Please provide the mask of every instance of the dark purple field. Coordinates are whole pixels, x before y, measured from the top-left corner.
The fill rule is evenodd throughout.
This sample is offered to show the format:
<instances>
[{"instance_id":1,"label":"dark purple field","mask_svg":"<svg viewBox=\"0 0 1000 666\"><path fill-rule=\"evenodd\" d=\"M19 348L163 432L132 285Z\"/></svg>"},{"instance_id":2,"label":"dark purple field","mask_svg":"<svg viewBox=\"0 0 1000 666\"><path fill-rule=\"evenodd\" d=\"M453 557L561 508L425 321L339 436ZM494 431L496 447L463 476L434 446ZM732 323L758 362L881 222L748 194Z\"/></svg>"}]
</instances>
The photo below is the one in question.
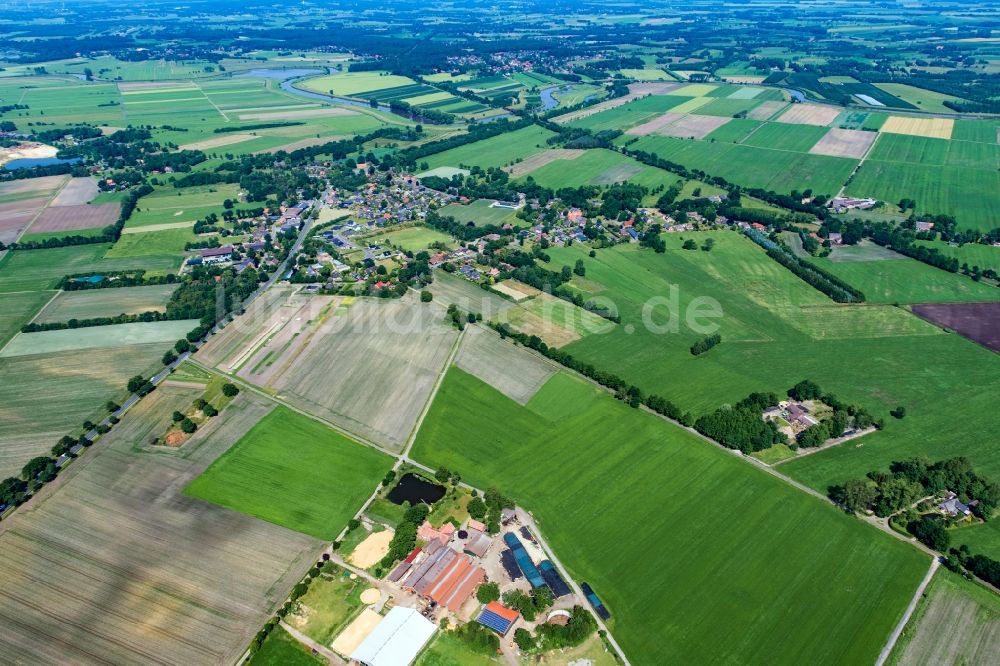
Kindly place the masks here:
<instances>
[{"instance_id":1,"label":"dark purple field","mask_svg":"<svg viewBox=\"0 0 1000 666\"><path fill-rule=\"evenodd\" d=\"M915 305L912 309L915 314L935 324L955 331L961 335L994 351L1000 353L1000 302L985 303L939 304Z\"/></svg>"}]
</instances>

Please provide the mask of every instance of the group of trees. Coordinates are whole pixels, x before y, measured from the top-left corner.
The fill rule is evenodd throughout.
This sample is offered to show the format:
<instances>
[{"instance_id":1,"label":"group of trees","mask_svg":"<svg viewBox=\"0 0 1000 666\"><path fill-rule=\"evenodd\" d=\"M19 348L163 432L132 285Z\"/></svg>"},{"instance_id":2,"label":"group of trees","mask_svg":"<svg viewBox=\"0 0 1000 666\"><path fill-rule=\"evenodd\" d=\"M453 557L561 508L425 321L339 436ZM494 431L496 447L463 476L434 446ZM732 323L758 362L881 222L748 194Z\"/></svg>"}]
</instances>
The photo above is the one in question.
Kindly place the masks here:
<instances>
[{"instance_id":1,"label":"group of trees","mask_svg":"<svg viewBox=\"0 0 1000 666\"><path fill-rule=\"evenodd\" d=\"M769 256L810 285L827 295L836 302L845 303L857 303L864 302L865 298L863 293L834 275L795 255L787 247L773 239L768 239L758 232L749 229L746 234L749 238L764 248Z\"/></svg>"},{"instance_id":2,"label":"group of trees","mask_svg":"<svg viewBox=\"0 0 1000 666\"><path fill-rule=\"evenodd\" d=\"M789 398L799 401L818 400L832 409L832 414L797 434L794 447L814 448L820 446L830 439L841 437L851 427L861 430L874 426L879 428L883 427L883 421L872 416L869 412L859 405L844 403L831 393L824 394L818 384L808 379L800 382L787 391Z\"/></svg>"},{"instance_id":3,"label":"group of trees","mask_svg":"<svg viewBox=\"0 0 1000 666\"><path fill-rule=\"evenodd\" d=\"M1000 485L977 474L966 457L957 457L932 463L926 458L919 457L891 463L889 471L872 471L865 478L850 480L829 489L829 495L832 500L850 512L864 512L871 510L879 517L886 517L905 509L920 498L938 495L946 491L955 492L964 503L968 504L974 515L983 520L988 520L1000 504Z\"/></svg>"},{"instance_id":4,"label":"group of trees","mask_svg":"<svg viewBox=\"0 0 1000 666\"><path fill-rule=\"evenodd\" d=\"M766 449L776 444L785 442L786 438L778 429L773 421L765 421L762 417L763 410L778 404L778 397L772 393L753 393L734 405L724 405L713 412L699 418L695 423L695 427L700 433L717 441L728 448L739 450L745 454Z\"/></svg>"},{"instance_id":5,"label":"group of trees","mask_svg":"<svg viewBox=\"0 0 1000 666\"><path fill-rule=\"evenodd\" d=\"M502 600L504 605L517 611L529 622L533 622L539 614L551 607L554 602L553 592L548 586L534 588L528 593L515 589L503 593Z\"/></svg>"},{"instance_id":6,"label":"group of trees","mask_svg":"<svg viewBox=\"0 0 1000 666\"><path fill-rule=\"evenodd\" d=\"M721 343L722 339L721 334L712 334L714 335L709 335L693 344L690 349L692 355L699 355L704 353Z\"/></svg>"}]
</instances>

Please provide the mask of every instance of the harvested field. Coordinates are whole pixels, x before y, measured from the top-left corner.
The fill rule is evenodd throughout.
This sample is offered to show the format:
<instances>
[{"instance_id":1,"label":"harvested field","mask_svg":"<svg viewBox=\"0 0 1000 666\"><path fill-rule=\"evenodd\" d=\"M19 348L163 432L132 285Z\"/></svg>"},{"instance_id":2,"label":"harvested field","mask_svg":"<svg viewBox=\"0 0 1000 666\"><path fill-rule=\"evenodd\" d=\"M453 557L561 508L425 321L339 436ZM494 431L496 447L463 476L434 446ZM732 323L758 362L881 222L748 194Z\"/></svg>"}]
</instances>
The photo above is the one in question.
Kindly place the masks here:
<instances>
[{"instance_id":1,"label":"harvested field","mask_svg":"<svg viewBox=\"0 0 1000 666\"><path fill-rule=\"evenodd\" d=\"M435 301L440 303L446 307L453 303L461 310L465 312L478 312L483 314L484 318L491 319L500 313L514 307L514 304L498 295L482 289L465 279L442 271L435 271L433 283L429 286L429 290L433 293Z\"/></svg>"},{"instance_id":2,"label":"harvested field","mask_svg":"<svg viewBox=\"0 0 1000 666\"><path fill-rule=\"evenodd\" d=\"M683 117L684 114L668 112L652 120L628 129L625 134L636 136L643 136L654 133L666 126Z\"/></svg>"},{"instance_id":3,"label":"harvested field","mask_svg":"<svg viewBox=\"0 0 1000 666\"><path fill-rule=\"evenodd\" d=\"M747 118L751 120L761 120L765 121L769 119L789 104L783 101L765 101L747 112Z\"/></svg>"},{"instance_id":4,"label":"harvested field","mask_svg":"<svg viewBox=\"0 0 1000 666\"><path fill-rule=\"evenodd\" d=\"M88 203L98 195L99 191L97 181L91 177L75 177L64 187L50 204L51 207L76 206Z\"/></svg>"},{"instance_id":5,"label":"harvested field","mask_svg":"<svg viewBox=\"0 0 1000 666\"><path fill-rule=\"evenodd\" d=\"M644 93L632 93L632 94L598 103L588 107L562 115L556 117L552 119L555 123L563 124L591 116L601 112L617 108L644 96Z\"/></svg>"},{"instance_id":6,"label":"harvested field","mask_svg":"<svg viewBox=\"0 0 1000 666\"><path fill-rule=\"evenodd\" d=\"M253 373L260 364L272 363L268 369L259 369L258 375L266 380L266 386L295 406L327 419L351 432L394 450L399 450L407 439L446 361L457 334L453 327L445 325L443 308L438 304L419 304L413 296L391 301L360 299L346 307L346 312L319 319L308 331L289 340L287 345L273 351L269 360L263 348L246 362L240 374Z\"/></svg>"},{"instance_id":7,"label":"harvested field","mask_svg":"<svg viewBox=\"0 0 1000 666\"><path fill-rule=\"evenodd\" d=\"M0 183L0 202L7 197L15 195L22 195L26 193L37 193L41 194L54 192L63 186L68 177L63 175L47 176L36 178L24 179L2 183Z\"/></svg>"},{"instance_id":8,"label":"harvested field","mask_svg":"<svg viewBox=\"0 0 1000 666\"><path fill-rule=\"evenodd\" d=\"M198 320L178 320L174 321L146 322L120 324L73 329L54 330L30 333L19 333L0 353L0 358L83 350L121 347L127 345L137 345L160 343L165 349L192 329L198 324Z\"/></svg>"},{"instance_id":9,"label":"harvested field","mask_svg":"<svg viewBox=\"0 0 1000 666\"><path fill-rule=\"evenodd\" d=\"M628 84L628 88L631 95L645 96L646 95L663 95L679 88L682 84L677 83L659 82L640 82Z\"/></svg>"},{"instance_id":10,"label":"harvested field","mask_svg":"<svg viewBox=\"0 0 1000 666\"><path fill-rule=\"evenodd\" d=\"M149 311L163 312L170 296L179 285L175 284L167 284L111 289L101 289L65 292L59 292L32 321L41 323L56 322L65 322L71 319L85 319L99 317L109 317L121 314L139 314Z\"/></svg>"},{"instance_id":11,"label":"harvested field","mask_svg":"<svg viewBox=\"0 0 1000 666\"><path fill-rule=\"evenodd\" d=\"M128 377L161 368L159 361L165 349L164 343L88 350L86 354L74 351L0 358L0 478L16 474L27 461L35 456L46 454L57 440L79 426L86 419L104 415L103 404L107 399L121 399Z\"/></svg>"},{"instance_id":12,"label":"harvested field","mask_svg":"<svg viewBox=\"0 0 1000 666\"><path fill-rule=\"evenodd\" d=\"M1000 603L994 593L941 568L937 573L892 655L889 663L895 666L911 666L931 664L980 664L995 663L1000 647Z\"/></svg>"},{"instance_id":13,"label":"harvested field","mask_svg":"<svg viewBox=\"0 0 1000 666\"><path fill-rule=\"evenodd\" d=\"M801 124L819 126L827 126L835 120L840 113L840 109L833 107L807 103L798 103L793 105L776 119L776 122L792 124Z\"/></svg>"},{"instance_id":14,"label":"harvested field","mask_svg":"<svg viewBox=\"0 0 1000 666\"><path fill-rule=\"evenodd\" d=\"M204 150L226 146L259 138L259 136L255 135L240 133L229 133L221 136L185 144L179 146L179 150Z\"/></svg>"},{"instance_id":15,"label":"harvested field","mask_svg":"<svg viewBox=\"0 0 1000 666\"><path fill-rule=\"evenodd\" d=\"M293 295L294 288L280 285L276 285L253 301L245 315L236 319L210 338L198 351L197 359L206 365L217 366L225 372L231 373L237 370L251 353L257 349L269 335L301 308L304 302L302 297Z\"/></svg>"},{"instance_id":16,"label":"harvested field","mask_svg":"<svg viewBox=\"0 0 1000 666\"><path fill-rule=\"evenodd\" d=\"M509 297L516 302L520 302L529 298L529 295L523 292L510 287L505 281L492 286L493 290L501 294Z\"/></svg>"},{"instance_id":17,"label":"harvested field","mask_svg":"<svg viewBox=\"0 0 1000 666\"><path fill-rule=\"evenodd\" d=\"M766 90L763 88L752 86L744 86L731 93L727 98L734 99L753 99Z\"/></svg>"},{"instance_id":18,"label":"harvested field","mask_svg":"<svg viewBox=\"0 0 1000 666\"><path fill-rule=\"evenodd\" d=\"M6 628L0 637L0 661L7 663L119 663L230 664L238 660L249 641L313 561L321 541L180 494L180 489L247 429L270 407L258 398L242 394L191 440L199 445L181 452L144 453L132 447L169 423L171 411L184 408L201 392L164 386L142 401L104 441L68 468L64 481L6 520L0 539L0 556L6 564L0 575L0 618Z\"/></svg>"},{"instance_id":19,"label":"harvested field","mask_svg":"<svg viewBox=\"0 0 1000 666\"><path fill-rule=\"evenodd\" d=\"M950 140L954 126L954 118L929 118L894 116L889 116L879 130L887 133L902 134Z\"/></svg>"},{"instance_id":20,"label":"harvested field","mask_svg":"<svg viewBox=\"0 0 1000 666\"><path fill-rule=\"evenodd\" d=\"M118 219L120 212L120 205L115 203L93 205L68 205L57 207L49 207L40 214L32 224L30 228L31 233L53 232L95 228L99 228L113 224Z\"/></svg>"},{"instance_id":21,"label":"harvested field","mask_svg":"<svg viewBox=\"0 0 1000 666\"><path fill-rule=\"evenodd\" d=\"M11 243L17 240L27 228L37 214L37 211L23 211L7 214L0 214L0 242L6 244Z\"/></svg>"},{"instance_id":22,"label":"harvested field","mask_svg":"<svg viewBox=\"0 0 1000 666\"><path fill-rule=\"evenodd\" d=\"M553 366L541 358L502 339L492 331L478 326L470 326L466 332L455 360L455 365L488 384L516 402L524 406L556 371Z\"/></svg>"},{"instance_id":23,"label":"harvested field","mask_svg":"<svg viewBox=\"0 0 1000 666\"><path fill-rule=\"evenodd\" d=\"M672 124L662 128L657 133L662 135L698 139L703 138L715 130L729 122L732 118L713 116L687 115Z\"/></svg>"},{"instance_id":24,"label":"harvested field","mask_svg":"<svg viewBox=\"0 0 1000 666\"><path fill-rule=\"evenodd\" d=\"M34 215L47 204L47 198L43 197L33 197L31 198L19 199L0 203L0 219L4 219L11 216L17 216L29 213Z\"/></svg>"},{"instance_id":25,"label":"harvested field","mask_svg":"<svg viewBox=\"0 0 1000 666\"><path fill-rule=\"evenodd\" d=\"M295 111L283 111L241 114L239 116L240 120L286 120L325 117L357 115L357 112L348 109L337 107L332 108L327 108L311 109Z\"/></svg>"},{"instance_id":26,"label":"harvested field","mask_svg":"<svg viewBox=\"0 0 1000 666\"><path fill-rule=\"evenodd\" d=\"M512 178L517 178L557 160L573 160L584 154L586 150L576 149L551 149L531 156L505 169L509 173Z\"/></svg>"},{"instance_id":27,"label":"harvested field","mask_svg":"<svg viewBox=\"0 0 1000 666\"><path fill-rule=\"evenodd\" d=\"M120 91L124 92L143 91L163 92L159 89L165 89L172 90L182 86L185 89L195 90L197 88L184 82L172 81L144 81L140 82L120 82L117 84Z\"/></svg>"},{"instance_id":28,"label":"harvested field","mask_svg":"<svg viewBox=\"0 0 1000 666\"><path fill-rule=\"evenodd\" d=\"M497 319L508 324L513 328L529 335L536 335L551 346L560 347L576 341L589 334L605 332L615 325L607 320L569 302L546 293L540 293L534 297L500 314Z\"/></svg>"},{"instance_id":29,"label":"harvested field","mask_svg":"<svg viewBox=\"0 0 1000 666\"><path fill-rule=\"evenodd\" d=\"M345 136L325 136L321 137L312 137L277 146L256 152L263 153L275 153L281 151L290 152L296 150L315 146L345 138Z\"/></svg>"},{"instance_id":30,"label":"harvested field","mask_svg":"<svg viewBox=\"0 0 1000 666\"><path fill-rule=\"evenodd\" d=\"M876 132L849 129L831 128L823 138L810 149L810 153L837 157L860 158L864 156L878 136Z\"/></svg>"},{"instance_id":31,"label":"harvested field","mask_svg":"<svg viewBox=\"0 0 1000 666\"><path fill-rule=\"evenodd\" d=\"M912 310L915 314L932 323L952 330L963 336L1000 354L1000 303L947 303L945 304L929 304L913 305Z\"/></svg>"},{"instance_id":32,"label":"harvested field","mask_svg":"<svg viewBox=\"0 0 1000 666\"><path fill-rule=\"evenodd\" d=\"M766 77L762 76L744 75L726 75L722 78L727 82L741 84L762 84Z\"/></svg>"}]
</instances>

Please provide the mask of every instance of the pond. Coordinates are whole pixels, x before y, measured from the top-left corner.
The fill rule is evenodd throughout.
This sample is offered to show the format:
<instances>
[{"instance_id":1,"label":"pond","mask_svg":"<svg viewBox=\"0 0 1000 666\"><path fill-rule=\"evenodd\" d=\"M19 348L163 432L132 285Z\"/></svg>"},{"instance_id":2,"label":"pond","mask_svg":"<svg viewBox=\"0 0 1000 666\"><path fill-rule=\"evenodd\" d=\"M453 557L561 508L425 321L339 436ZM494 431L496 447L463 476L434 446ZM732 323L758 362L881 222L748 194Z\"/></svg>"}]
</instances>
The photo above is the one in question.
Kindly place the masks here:
<instances>
[{"instance_id":1,"label":"pond","mask_svg":"<svg viewBox=\"0 0 1000 666\"><path fill-rule=\"evenodd\" d=\"M47 157L45 158L26 158L16 159L6 163L2 168L11 171L22 168L32 168L40 166L50 166L60 164L71 164L81 161L81 158L77 157L65 159L54 157Z\"/></svg>"},{"instance_id":2,"label":"pond","mask_svg":"<svg viewBox=\"0 0 1000 666\"><path fill-rule=\"evenodd\" d=\"M388 500L398 505L408 502L412 505L421 502L432 504L443 498L446 492L445 487L427 480L412 473L407 473L402 476L397 484L387 495Z\"/></svg>"}]
</instances>

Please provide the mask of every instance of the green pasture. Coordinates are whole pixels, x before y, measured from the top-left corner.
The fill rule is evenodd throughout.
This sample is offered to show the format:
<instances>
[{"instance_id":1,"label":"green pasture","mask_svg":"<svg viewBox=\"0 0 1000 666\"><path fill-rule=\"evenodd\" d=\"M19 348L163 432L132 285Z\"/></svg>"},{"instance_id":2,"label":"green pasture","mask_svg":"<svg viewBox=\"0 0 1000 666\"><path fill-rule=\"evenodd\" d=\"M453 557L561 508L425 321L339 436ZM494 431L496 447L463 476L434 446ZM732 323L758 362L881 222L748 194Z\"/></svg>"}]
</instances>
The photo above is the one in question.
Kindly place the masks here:
<instances>
[{"instance_id":1,"label":"green pasture","mask_svg":"<svg viewBox=\"0 0 1000 666\"><path fill-rule=\"evenodd\" d=\"M182 188L175 188L171 186L158 186L153 193L139 199L136 209L126 223L128 228L185 222L193 222L215 212L221 216L222 206L225 199L236 201L239 190L238 184L214 184Z\"/></svg>"},{"instance_id":2,"label":"green pasture","mask_svg":"<svg viewBox=\"0 0 1000 666\"><path fill-rule=\"evenodd\" d=\"M919 212L954 215L961 228L987 231L1000 226L1000 208L991 194L1000 191L1000 171L980 168L954 167L943 168L939 166L908 163L890 162L868 159L860 168L851 183L847 186L846 193L851 196L870 197L892 202L907 198L916 200ZM882 144L883 136L877 143Z\"/></svg>"},{"instance_id":3,"label":"green pasture","mask_svg":"<svg viewBox=\"0 0 1000 666\"><path fill-rule=\"evenodd\" d=\"M268 635L257 652L248 661L248 666L321 666L327 663L327 660L311 653L307 648L294 638L281 626L276 626Z\"/></svg>"},{"instance_id":4,"label":"green pasture","mask_svg":"<svg viewBox=\"0 0 1000 666\"><path fill-rule=\"evenodd\" d=\"M931 248L936 249L946 256L954 257L971 268L977 266L982 269L991 268L1000 272L1000 247L992 245L969 243L959 246L954 245L941 241L916 241L918 245L922 245Z\"/></svg>"},{"instance_id":5,"label":"green pasture","mask_svg":"<svg viewBox=\"0 0 1000 666\"><path fill-rule=\"evenodd\" d=\"M952 114L956 111L944 105L944 101L964 101L959 98L918 87L900 83L876 83L876 87L916 107L921 110L936 113L944 113Z\"/></svg>"},{"instance_id":6,"label":"green pasture","mask_svg":"<svg viewBox=\"0 0 1000 666\"><path fill-rule=\"evenodd\" d=\"M1000 300L1000 289L984 283L978 283L965 276L950 273L906 257L898 259L879 259L871 261L832 261L828 258L811 258L810 261L864 292L867 303L909 304L939 302L968 302Z\"/></svg>"},{"instance_id":7,"label":"green pasture","mask_svg":"<svg viewBox=\"0 0 1000 666\"><path fill-rule=\"evenodd\" d=\"M23 325L27 323L55 296L57 292L45 291L22 291L24 292L5 293L2 298L4 307L0 309L0 349L20 330Z\"/></svg>"},{"instance_id":8,"label":"green pasture","mask_svg":"<svg viewBox=\"0 0 1000 666\"><path fill-rule=\"evenodd\" d=\"M607 149L592 149L571 160L557 160L532 171L521 178L531 177L541 186L553 189L583 185L607 186L615 183L626 182L642 185L651 190L661 185L673 183L676 179L675 175L666 171L645 165L631 158ZM656 196L651 196L647 204L655 202Z\"/></svg>"},{"instance_id":9,"label":"green pasture","mask_svg":"<svg viewBox=\"0 0 1000 666\"><path fill-rule=\"evenodd\" d=\"M53 289L64 275L90 272L145 269L151 273L164 272L176 269L175 260L168 261L162 258L136 257L106 259L105 255L112 246L108 244L89 244L48 249L13 251L0 258L0 293Z\"/></svg>"},{"instance_id":10,"label":"green pasture","mask_svg":"<svg viewBox=\"0 0 1000 666\"><path fill-rule=\"evenodd\" d=\"M184 494L202 499L326 540L334 539L391 466L391 459L373 449L360 445L319 423L280 405L262 419L242 438L184 490Z\"/></svg>"},{"instance_id":11,"label":"green pasture","mask_svg":"<svg viewBox=\"0 0 1000 666\"><path fill-rule=\"evenodd\" d=\"M427 164L429 170L444 167L478 166L484 168L491 166L504 166L539 153L549 148L545 141L555 133L538 126L534 125L518 130L457 147L427 157L421 162Z\"/></svg>"},{"instance_id":12,"label":"green pasture","mask_svg":"<svg viewBox=\"0 0 1000 666\"><path fill-rule=\"evenodd\" d=\"M700 169L713 176L721 176L731 182L750 187L760 187L781 193L811 189L816 193L836 194L855 166L856 160L844 158L807 154L756 146L687 139L651 135L640 138L632 147L681 164L689 168ZM749 137L754 138L761 130Z\"/></svg>"},{"instance_id":13,"label":"green pasture","mask_svg":"<svg viewBox=\"0 0 1000 666\"><path fill-rule=\"evenodd\" d=\"M163 262L172 261L175 269L179 269L183 261L186 243L202 240L189 229L167 229L164 230L122 234L119 239L107 253L106 258L152 257Z\"/></svg>"},{"instance_id":14,"label":"green pasture","mask_svg":"<svg viewBox=\"0 0 1000 666\"><path fill-rule=\"evenodd\" d=\"M413 80L407 77L376 71L366 71L362 72L340 72L300 81L297 85L305 89L321 93L343 96L355 96L386 89L415 84Z\"/></svg>"},{"instance_id":15,"label":"green pasture","mask_svg":"<svg viewBox=\"0 0 1000 666\"><path fill-rule=\"evenodd\" d=\"M517 224L516 211L509 208L492 207L493 200L475 200L468 204L450 204L442 208L438 213L444 216L450 216L463 223L472 222L477 226L493 225L498 226L508 223Z\"/></svg>"},{"instance_id":16,"label":"green pasture","mask_svg":"<svg viewBox=\"0 0 1000 666\"><path fill-rule=\"evenodd\" d=\"M455 240L449 235L428 227L414 226L390 232L384 235L377 235L373 238L378 242L386 241L405 250L416 252L429 249L432 243L443 243L450 247L455 247Z\"/></svg>"},{"instance_id":17,"label":"green pasture","mask_svg":"<svg viewBox=\"0 0 1000 666\"><path fill-rule=\"evenodd\" d=\"M871 661L876 657L930 562L926 556L650 414L633 410L592 385L557 372L524 407L458 369L451 368L418 435L412 456L427 465L458 470L473 486L498 488L532 511L546 537L575 579L588 581L612 613L614 635L635 663L727 661L838 663Z\"/></svg>"},{"instance_id":18,"label":"green pasture","mask_svg":"<svg viewBox=\"0 0 1000 666\"><path fill-rule=\"evenodd\" d=\"M829 485L886 467L891 461L922 454L935 458L965 455L986 475L1000 478L1000 466L992 435L1000 426L1000 415L989 406L1000 367L1000 357L978 345L925 322L905 310L889 305L837 305L771 260L750 241L729 232L664 234L668 249L664 255L631 245L599 250L589 259L586 247L550 248L552 271L583 259L587 274L568 283L586 298L606 299L617 307L623 323L605 334L591 335L564 347L573 356L619 375L648 392L662 395L697 416L726 403L733 404L754 390L782 393L798 381L808 377L847 402L861 404L886 422L885 428L848 446L835 447L782 465L784 472L824 493ZM696 298L715 299L723 316L694 319L694 323L717 324L723 342L704 355L691 356L689 346L714 330L694 331L686 319ZM682 239L691 237L700 245L707 236L717 240L712 252L680 250ZM908 410L904 420L893 419L888 412L901 404ZM673 307L671 285L676 285L677 305ZM829 263L831 270L849 265ZM648 302L649 311L645 321L642 310ZM671 312L679 325L671 327ZM711 299L702 306L711 312Z\"/></svg>"}]
</instances>

